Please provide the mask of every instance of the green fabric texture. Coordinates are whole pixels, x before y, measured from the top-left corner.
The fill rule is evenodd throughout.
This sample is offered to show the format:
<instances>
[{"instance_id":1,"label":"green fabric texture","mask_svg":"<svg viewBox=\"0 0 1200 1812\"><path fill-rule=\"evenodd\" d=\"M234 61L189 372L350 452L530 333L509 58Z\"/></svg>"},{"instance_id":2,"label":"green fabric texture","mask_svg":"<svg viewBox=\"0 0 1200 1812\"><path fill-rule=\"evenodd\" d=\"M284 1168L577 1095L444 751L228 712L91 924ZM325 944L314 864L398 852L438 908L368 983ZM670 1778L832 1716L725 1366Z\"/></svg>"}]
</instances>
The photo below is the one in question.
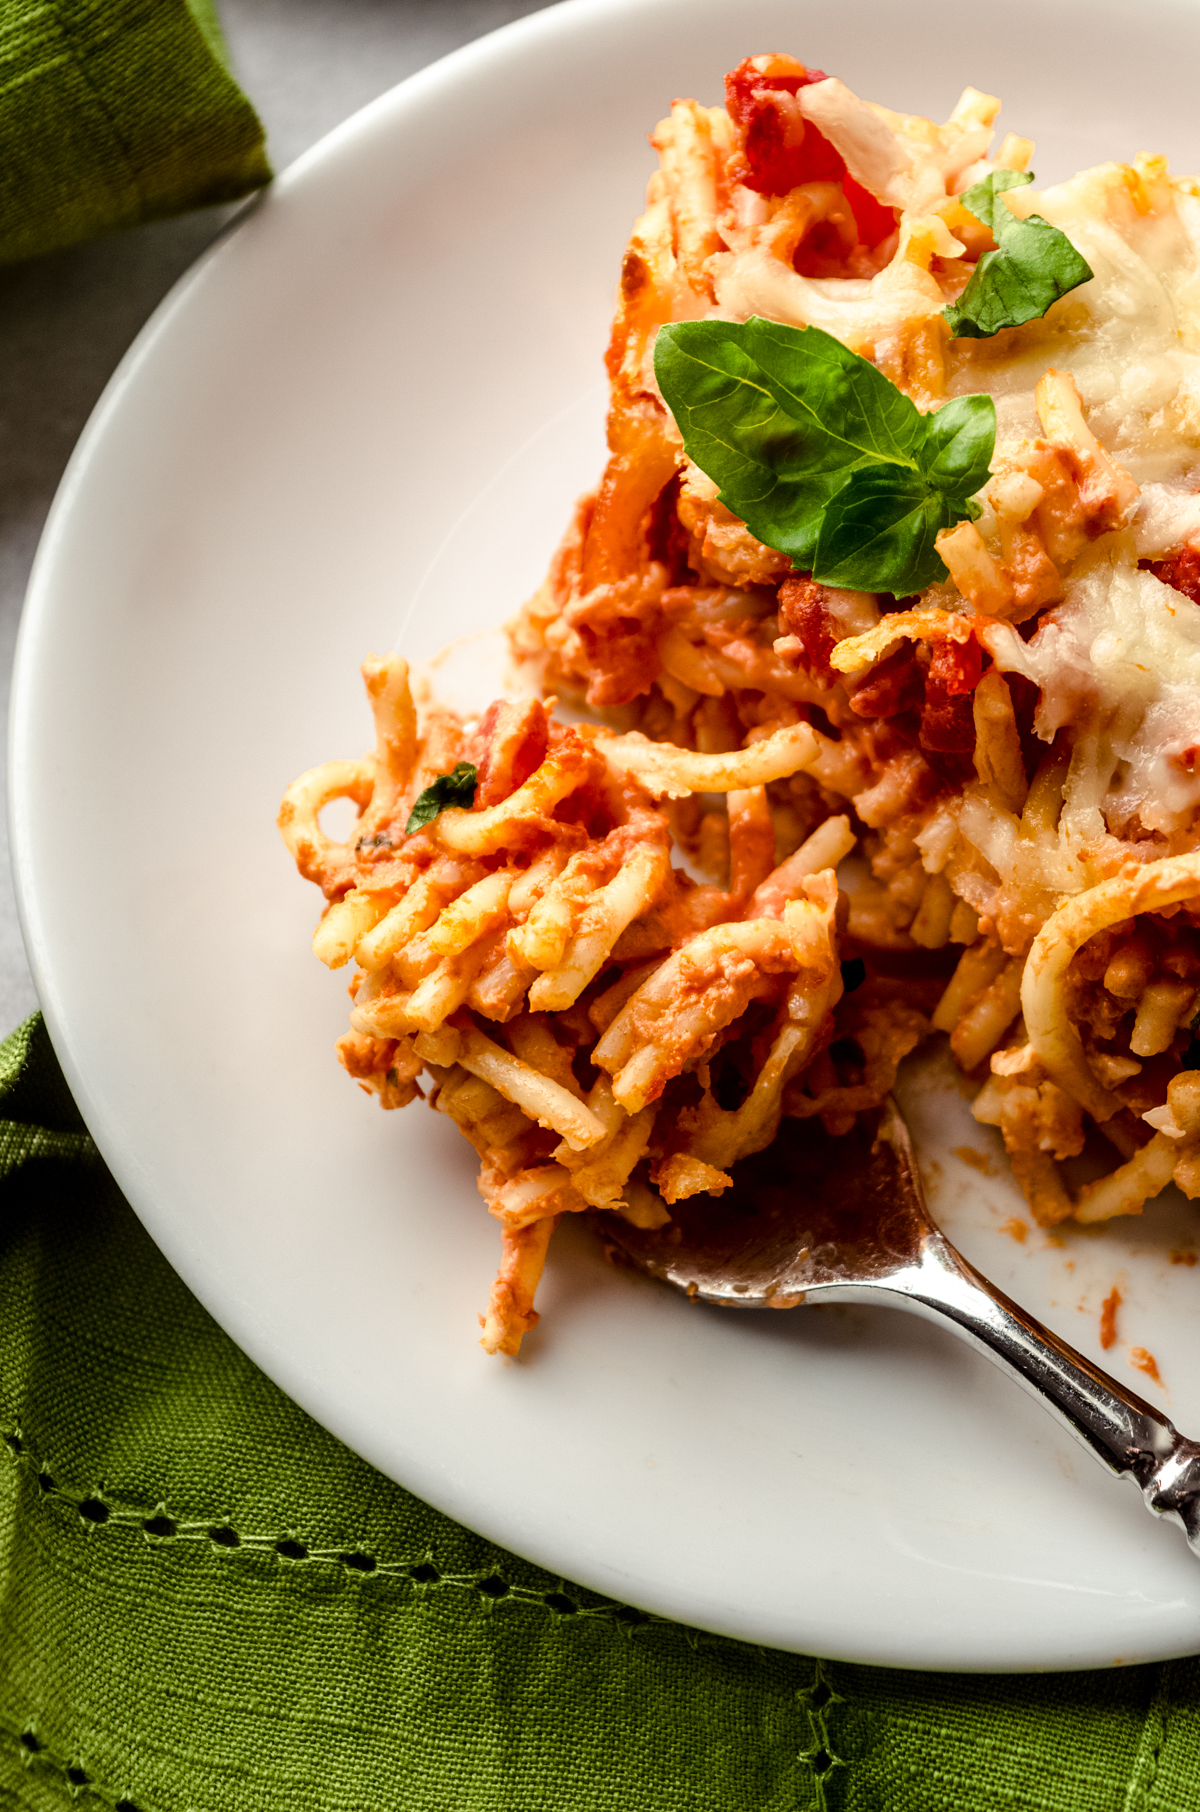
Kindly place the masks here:
<instances>
[{"instance_id":1,"label":"green fabric texture","mask_svg":"<svg viewBox=\"0 0 1200 1812\"><path fill-rule=\"evenodd\" d=\"M0 0L0 264L15 262L80 240L199 206L236 200L270 179L261 123L231 75L212 0Z\"/></svg>"},{"instance_id":2,"label":"green fabric texture","mask_svg":"<svg viewBox=\"0 0 1200 1812\"><path fill-rule=\"evenodd\" d=\"M964 1677L879 1670L776 1653L699 1633L606 1601L493 1547L382 1477L312 1422L255 1368L193 1299L143 1231L94 1151L36 1016L0 1045L0 1806L60 1812L654 1812L1193 1812L1200 1800L1200 1664L1194 1661L1075 1675Z\"/></svg>"}]
</instances>

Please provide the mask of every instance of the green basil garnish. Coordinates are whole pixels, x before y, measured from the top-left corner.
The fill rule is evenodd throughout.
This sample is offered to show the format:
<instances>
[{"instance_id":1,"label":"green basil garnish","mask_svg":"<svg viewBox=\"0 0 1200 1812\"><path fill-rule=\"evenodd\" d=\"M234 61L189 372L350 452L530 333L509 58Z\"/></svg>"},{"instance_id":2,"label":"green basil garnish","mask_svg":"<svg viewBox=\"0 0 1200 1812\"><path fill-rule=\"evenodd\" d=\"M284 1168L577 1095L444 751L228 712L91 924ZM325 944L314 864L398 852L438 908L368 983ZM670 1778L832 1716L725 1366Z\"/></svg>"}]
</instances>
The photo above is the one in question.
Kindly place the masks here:
<instances>
[{"instance_id":1,"label":"green basil garnish","mask_svg":"<svg viewBox=\"0 0 1200 1812\"><path fill-rule=\"evenodd\" d=\"M983 254L959 300L942 311L955 337L983 338L1043 316L1051 304L1095 274L1064 233L1036 214L1019 221L999 198L1004 191L1032 182L1032 174L997 170L959 197L964 207L987 227L996 241L996 249Z\"/></svg>"},{"instance_id":2,"label":"green basil garnish","mask_svg":"<svg viewBox=\"0 0 1200 1812\"><path fill-rule=\"evenodd\" d=\"M995 437L995 410L990 396L959 397L927 415L870 363L815 326L798 329L753 317L744 323L709 321L672 323L660 329L654 354L658 385L679 426L688 457L718 484L720 499L761 540L825 583L853 589L910 593L947 577L933 544L938 532L981 513L972 496L987 481Z\"/></svg>"},{"instance_id":3,"label":"green basil garnish","mask_svg":"<svg viewBox=\"0 0 1200 1812\"><path fill-rule=\"evenodd\" d=\"M441 812L449 807L469 807L473 802L477 781L477 768L470 763L459 762L452 771L438 776L416 799L405 826L406 835L434 821Z\"/></svg>"}]
</instances>

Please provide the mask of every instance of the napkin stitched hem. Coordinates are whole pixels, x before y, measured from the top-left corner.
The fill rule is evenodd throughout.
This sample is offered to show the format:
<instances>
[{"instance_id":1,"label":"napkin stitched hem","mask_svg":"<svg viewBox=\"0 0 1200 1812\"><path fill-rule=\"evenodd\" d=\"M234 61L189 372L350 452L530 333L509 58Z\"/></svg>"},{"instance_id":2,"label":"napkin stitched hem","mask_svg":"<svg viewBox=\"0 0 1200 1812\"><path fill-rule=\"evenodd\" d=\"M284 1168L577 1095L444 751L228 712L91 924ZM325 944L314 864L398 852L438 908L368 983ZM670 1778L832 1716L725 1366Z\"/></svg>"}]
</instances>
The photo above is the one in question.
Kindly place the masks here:
<instances>
[{"instance_id":1,"label":"napkin stitched hem","mask_svg":"<svg viewBox=\"0 0 1200 1812\"><path fill-rule=\"evenodd\" d=\"M57 1791L65 1790L64 1803L78 1807L83 1794L115 1812L141 1812L140 1808L124 1795L115 1796L91 1780L86 1771L78 1762L68 1763L55 1756L41 1743L33 1729L27 1727L19 1730L9 1722L0 1720L0 1739L25 1772L32 1775L35 1771L49 1777L49 1783Z\"/></svg>"},{"instance_id":2,"label":"napkin stitched hem","mask_svg":"<svg viewBox=\"0 0 1200 1812\"><path fill-rule=\"evenodd\" d=\"M317 1547L302 1540L303 1526L291 1526L268 1533L248 1533L223 1516L188 1518L172 1514L167 1503L134 1505L102 1485L86 1491L63 1486L28 1446L17 1427L0 1432L8 1463L27 1471L37 1484L41 1503L48 1508L74 1512L86 1531L139 1532L152 1546L177 1541L201 1542L216 1559L240 1553L273 1555L284 1567L331 1564L351 1577L394 1582L411 1589L418 1600L442 1588L473 1590L478 1596L479 1608L490 1615L503 1605L541 1607L558 1623L582 1618L607 1620L629 1638L651 1623L683 1635L692 1649L725 1639L613 1601L589 1605L570 1597L565 1580L549 1591L526 1587L506 1579L492 1567L458 1574L438 1567L436 1549L426 1546L417 1558L384 1559L364 1546ZM836 1696L828 1693L819 1701L822 1706Z\"/></svg>"}]
</instances>

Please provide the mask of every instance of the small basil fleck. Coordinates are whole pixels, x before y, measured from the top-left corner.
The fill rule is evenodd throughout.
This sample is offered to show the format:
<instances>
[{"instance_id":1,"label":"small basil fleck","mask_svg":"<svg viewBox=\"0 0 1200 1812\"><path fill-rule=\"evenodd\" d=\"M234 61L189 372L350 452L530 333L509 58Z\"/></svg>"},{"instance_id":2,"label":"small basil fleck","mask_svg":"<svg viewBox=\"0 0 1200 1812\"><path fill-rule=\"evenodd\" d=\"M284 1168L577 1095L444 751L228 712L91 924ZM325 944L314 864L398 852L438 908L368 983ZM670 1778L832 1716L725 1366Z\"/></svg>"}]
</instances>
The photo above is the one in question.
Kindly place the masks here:
<instances>
[{"instance_id":1,"label":"small basil fleck","mask_svg":"<svg viewBox=\"0 0 1200 1812\"><path fill-rule=\"evenodd\" d=\"M1053 303L1095 274L1064 233L1036 214L1019 220L999 198L1006 191L1033 181L1031 173L997 170L959 197L964 207L992 232L997 247L982 256L960 298L943 311L953 337L984 338L1043 316Z\"/></svg>"},{"instance_id":2,"label":"small basil fleck","mask_svg":"<svg viewBox=\"0 0 1200 1812\"><path fill-rule=\"evenodd\" d=\"M438 776L418 797L413 806L405 827L406 835L434 821L442 811L450 807L469 807L473 802L477 781L477 768L470 763L459 762L452 771Z\"/></svg>"}]
</instances>

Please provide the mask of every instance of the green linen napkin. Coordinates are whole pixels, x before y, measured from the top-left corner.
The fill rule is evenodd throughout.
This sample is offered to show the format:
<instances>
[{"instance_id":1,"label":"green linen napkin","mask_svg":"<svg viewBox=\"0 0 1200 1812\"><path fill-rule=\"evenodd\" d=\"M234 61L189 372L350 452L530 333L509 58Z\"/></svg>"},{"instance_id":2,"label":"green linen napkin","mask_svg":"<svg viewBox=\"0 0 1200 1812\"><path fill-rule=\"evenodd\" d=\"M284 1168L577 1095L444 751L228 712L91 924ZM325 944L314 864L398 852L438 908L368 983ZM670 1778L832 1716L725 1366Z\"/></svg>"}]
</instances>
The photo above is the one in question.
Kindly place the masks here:
<instances>
[{"instance_id":1,"label":"green linen napkin","mask_svg":"<svg viewBox=\"0 0 1200 1812\"><path fill-rule=\"evenodd\" d=\"M313 1423L254 1367L196 1303L145 1234L99 1159L66 1087L39 1017L0 1044L0 1805L44 1812L649 1812L1193 1812L1200 1800L1200 1665L1193 1661L1076 1675L960 1677L831 1664L712 1637L611 1603L496 1548L389 1482Z\"/></svg>"},{"instance_id":2,"label":"green linen napkin","mask_svg":"<svg viewBox=\"0 0 1200 1812\"><path fill-rule=\"evenodd\" d=\"M98 234L212 203L234 201L270 179L261 123L229 71L212 0L0 0L0 264L13 262Z\"/></svg>"}]
</instances>

